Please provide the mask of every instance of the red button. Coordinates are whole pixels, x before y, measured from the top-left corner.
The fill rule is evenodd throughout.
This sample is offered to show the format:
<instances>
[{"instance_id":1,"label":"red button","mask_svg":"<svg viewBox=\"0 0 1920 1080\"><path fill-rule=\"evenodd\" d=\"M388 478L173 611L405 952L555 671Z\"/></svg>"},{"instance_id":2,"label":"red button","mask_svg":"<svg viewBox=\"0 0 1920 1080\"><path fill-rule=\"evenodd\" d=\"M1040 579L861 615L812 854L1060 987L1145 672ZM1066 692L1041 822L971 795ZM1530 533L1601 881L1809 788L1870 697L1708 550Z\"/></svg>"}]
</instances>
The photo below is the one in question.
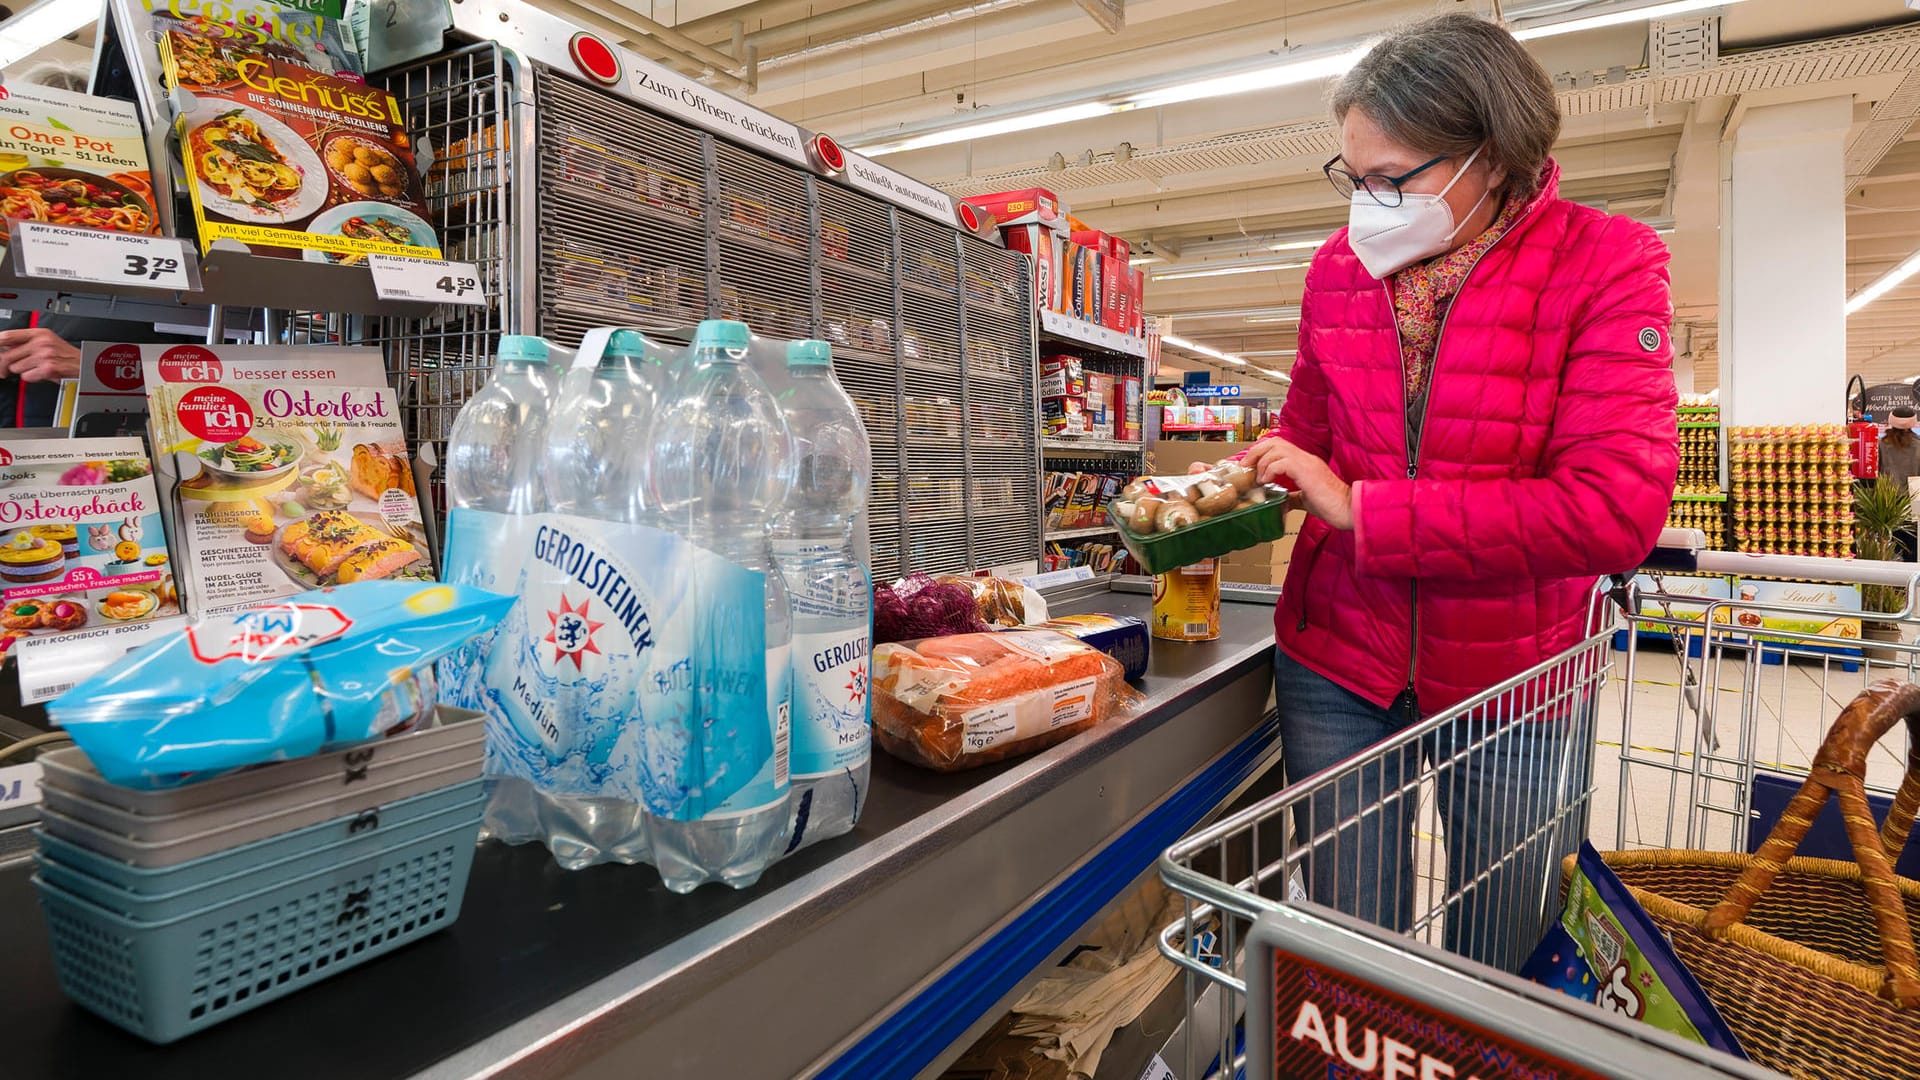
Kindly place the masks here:
<instances>
[{"instance_id":1,"label":"red button","mask_svg":"<svg viewBox=\"0 0 1920 1080\"><path fill-rule=\"evenodd\" d=\"M816 154L824 165L831 170L838 171L844 168L845 162L844 153L828 135L816 134L813 141Z\"/></svg>"},{"instance_id":2,"label":"red button","mask_svg":"<svg viewBox=\"0 0 1920 1080\"><path fill-rule=\"evenodd\" d=\"M602 85L611 86L617 84L621 77L621 65L617 55L610 46L592 34L581 32L575 34L569 42L569 52L578 69L591 80Z\"/></svg>"}]
</instances>

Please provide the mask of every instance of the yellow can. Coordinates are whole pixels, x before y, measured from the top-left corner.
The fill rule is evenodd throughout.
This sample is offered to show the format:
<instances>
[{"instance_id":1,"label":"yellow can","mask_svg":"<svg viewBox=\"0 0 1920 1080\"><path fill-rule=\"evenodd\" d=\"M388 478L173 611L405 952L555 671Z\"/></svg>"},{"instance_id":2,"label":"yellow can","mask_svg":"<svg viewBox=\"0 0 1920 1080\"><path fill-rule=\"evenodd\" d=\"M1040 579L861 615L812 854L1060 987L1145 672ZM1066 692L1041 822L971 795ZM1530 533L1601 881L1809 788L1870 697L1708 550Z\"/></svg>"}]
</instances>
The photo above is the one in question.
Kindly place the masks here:
<instances>
[{"instance_id":1,"label":"yellow can","mask_svg":"<svg viewBox=\"0 0 1920 1080\"><path fill-rule=\"evenodd\" d=\"M1213 558L1154 577L1151 632L1154 638L1171 641L1211 641L1219 638L1221 593L1219 563Z\"/></svg>"}]
</instances>

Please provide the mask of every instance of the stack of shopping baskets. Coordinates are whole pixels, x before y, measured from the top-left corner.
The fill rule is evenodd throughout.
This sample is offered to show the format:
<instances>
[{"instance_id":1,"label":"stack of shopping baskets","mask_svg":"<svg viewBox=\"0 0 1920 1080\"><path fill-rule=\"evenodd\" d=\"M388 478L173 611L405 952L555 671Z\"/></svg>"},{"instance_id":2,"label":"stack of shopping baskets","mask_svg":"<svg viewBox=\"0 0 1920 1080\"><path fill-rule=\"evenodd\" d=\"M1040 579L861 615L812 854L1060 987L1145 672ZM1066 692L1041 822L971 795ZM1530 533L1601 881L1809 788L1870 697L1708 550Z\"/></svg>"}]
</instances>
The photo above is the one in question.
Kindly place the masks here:
<instances>
[{"instance_id":1,"label":"stack of shopping baskets","mask_svg":"<svg viewBox=\"0 0 1920 1080\"><path fill-rule=\"evenodd\" d=\"M157 1043L170 1042L301 988L454 923L459 914L485 803L481 777L485 727L477 715L442 711L438 725L355 749L254 768L167 790L134 790L105 782L77 748L42 755L44 810L34 880L47 921L60 985L69 997L105 1019Z\"/></svg>"}]
</instances>

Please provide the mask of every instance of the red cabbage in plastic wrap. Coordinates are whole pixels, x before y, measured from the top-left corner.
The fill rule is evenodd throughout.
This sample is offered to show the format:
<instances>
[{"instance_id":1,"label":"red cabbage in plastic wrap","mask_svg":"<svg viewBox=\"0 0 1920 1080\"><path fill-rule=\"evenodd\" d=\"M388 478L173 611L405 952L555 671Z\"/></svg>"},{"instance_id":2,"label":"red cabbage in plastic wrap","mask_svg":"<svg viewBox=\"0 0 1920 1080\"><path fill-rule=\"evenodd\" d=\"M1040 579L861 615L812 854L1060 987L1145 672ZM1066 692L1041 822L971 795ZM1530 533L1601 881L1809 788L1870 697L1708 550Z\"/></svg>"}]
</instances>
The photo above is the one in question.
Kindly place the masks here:
<instances>
[{"instance_id":1,"label":"red cabbage in plastic wrap","mask_svg":"<svg viewBox=\"0 0 1920 1080\"><path fill-rule=\"evenodd\" d=\"M916 573L891 587L876 584L874 595L875 641L881 644L966 633L985 632L990 628L980 619L974 595L963 586L939 582L925 573Z\"/></svg>"}]
</instances>

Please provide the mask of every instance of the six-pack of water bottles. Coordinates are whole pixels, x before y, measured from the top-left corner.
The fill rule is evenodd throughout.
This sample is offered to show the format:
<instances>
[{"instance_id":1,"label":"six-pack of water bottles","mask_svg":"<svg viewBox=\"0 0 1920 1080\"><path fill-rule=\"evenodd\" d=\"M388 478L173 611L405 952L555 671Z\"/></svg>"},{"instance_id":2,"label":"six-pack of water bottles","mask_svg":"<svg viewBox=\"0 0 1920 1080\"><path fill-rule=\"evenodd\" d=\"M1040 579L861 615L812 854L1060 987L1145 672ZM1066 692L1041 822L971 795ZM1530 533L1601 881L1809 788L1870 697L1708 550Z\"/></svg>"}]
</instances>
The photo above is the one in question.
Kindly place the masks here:
<instances>
[{"instance_id":1,"label":"six-pack of water bottles","mask_svg":"<svg viewBox=\"0 0 1920 1080\"><path fill-rule=\"evenodd\" d=\"M498 629L442 663L442 699L487 713L488 831L507 842L543 841L563 866L651 862L676 892L715 880L745 888L784 853L852 829L866 795L869 771L871 583L855 539L871 482L871 450L855 407L834 379L826 342L761 340L739 322L708 321L683 349L620 328L590 331L569 363L538 337L502 337L492 378L461 410L449 441L447 579L515 596L519 602Z\"/></svg>"}]
</instances>

